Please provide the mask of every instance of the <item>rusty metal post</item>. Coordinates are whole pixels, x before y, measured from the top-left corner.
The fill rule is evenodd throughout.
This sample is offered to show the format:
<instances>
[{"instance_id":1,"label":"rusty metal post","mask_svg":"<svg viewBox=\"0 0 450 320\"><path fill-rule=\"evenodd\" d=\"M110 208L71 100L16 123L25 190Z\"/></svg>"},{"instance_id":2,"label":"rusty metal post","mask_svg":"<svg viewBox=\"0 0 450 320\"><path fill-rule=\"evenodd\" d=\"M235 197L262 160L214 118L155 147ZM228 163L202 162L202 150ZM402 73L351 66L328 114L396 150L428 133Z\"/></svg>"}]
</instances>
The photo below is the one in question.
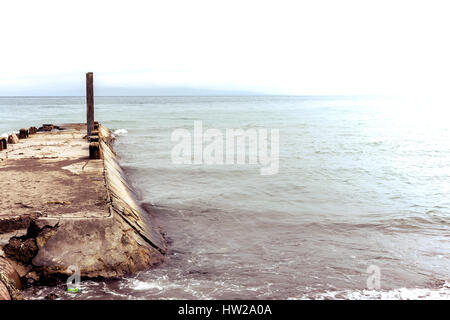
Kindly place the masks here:
<instances>
[{"instance_id":1,"label":"rusty metal post","mask_svg":"<svg viewBox=\"0 0 450 320\"><path fill-rule=\"evenodd\" d=\"M86 72L86 91L87 113L87 135L90 136L94 128L94 101L93 80L93 74L92 72L88 72L87 74Z\"/></svg>"}]
</instances>

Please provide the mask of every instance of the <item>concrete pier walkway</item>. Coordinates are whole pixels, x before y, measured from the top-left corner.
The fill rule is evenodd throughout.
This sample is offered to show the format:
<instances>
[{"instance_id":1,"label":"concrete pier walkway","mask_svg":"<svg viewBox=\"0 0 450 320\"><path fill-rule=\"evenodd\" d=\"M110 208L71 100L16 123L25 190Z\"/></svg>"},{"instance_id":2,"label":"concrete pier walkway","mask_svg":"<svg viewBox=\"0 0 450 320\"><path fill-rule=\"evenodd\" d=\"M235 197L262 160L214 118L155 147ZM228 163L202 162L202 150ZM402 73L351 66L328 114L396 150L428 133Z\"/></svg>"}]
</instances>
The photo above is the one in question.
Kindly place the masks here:
<instances>
[{"instance_id":1,"label":"concrete pier walkway","mask_svg":"<svg viewBox=\"0 0 450 320\"><path fill-rule=\"evenodd\" d=\"M166 251L165 241L153 217L138 204L135 194L119 164L111 145L113 138L109 130L100 125L98 129L98 143L102 159L89 159L89 143L86 138L86 124L64 124L59 126L61 130L41 131L22 138L17 144L8 144L5 150L0 151L0 256L9 262L15 269L23 282L30 283L41 281L50 276L67 276L67 271L70 266L78 267L82 277L109 277L118 276L146 269L162 262Z\"/></svg>"}]
</instances>

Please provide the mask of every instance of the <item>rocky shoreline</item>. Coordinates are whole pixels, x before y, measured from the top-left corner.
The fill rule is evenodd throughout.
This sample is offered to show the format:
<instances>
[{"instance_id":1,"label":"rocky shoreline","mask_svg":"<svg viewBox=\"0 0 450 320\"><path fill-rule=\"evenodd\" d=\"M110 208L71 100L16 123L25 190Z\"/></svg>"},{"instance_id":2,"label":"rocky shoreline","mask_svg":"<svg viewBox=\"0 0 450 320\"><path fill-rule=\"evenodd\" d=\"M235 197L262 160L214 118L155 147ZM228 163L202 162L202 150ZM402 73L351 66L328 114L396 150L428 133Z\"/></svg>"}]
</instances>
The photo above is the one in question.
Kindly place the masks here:
<instances>
[{"instance_id":1,"label":"rocky shoreline","mask_svg":"<svg viewBox=\"0 0 450 320\"><path fill-rule=\"evenodd\" d=\"M22 129L18 137L10 136L0 151L0 299L21 299L20 290L22 286L31 286L35 284L51 284L55 279L66 280L76 268L82 278L111 278L147 269L164 261L167 245L157 224L151 214L141 207L136 199L136 193L130 185L118 162L112 146L114 138L109 129L97 124L93 135L86 137L86 124L65 124L60 126L44 125L39 128Z\"/></svg>"}]
</instances>

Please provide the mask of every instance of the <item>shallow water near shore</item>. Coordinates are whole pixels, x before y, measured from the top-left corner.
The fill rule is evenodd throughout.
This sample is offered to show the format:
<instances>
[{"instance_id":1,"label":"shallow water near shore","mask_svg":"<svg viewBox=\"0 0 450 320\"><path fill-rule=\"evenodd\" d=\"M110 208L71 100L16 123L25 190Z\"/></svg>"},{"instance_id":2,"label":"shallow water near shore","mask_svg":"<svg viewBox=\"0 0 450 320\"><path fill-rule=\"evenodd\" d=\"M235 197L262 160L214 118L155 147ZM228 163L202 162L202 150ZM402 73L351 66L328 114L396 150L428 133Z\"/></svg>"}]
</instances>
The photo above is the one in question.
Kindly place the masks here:
<instances>
[{"instance_id":1,"label":"shallow water near shore","mask_svg":"<svg viewBox=\"0 0 450 320\"><path fill-rule=\"evenodd\" d=\"M171 243L171 250L166 263L154 269L116 280L81 282L82 293L64 293L64 286L31 288L25 292L29 299L41 299L52 292L62 299L367 299L450 298L450 130L442 106L421 105L403 101L369 97L270 97L96 97L96 119L114 131L118 137L115 148L133 184L140 190L142 203L151 209ZM224 132L226 128L278 128L280 133L280 165L278 175L260 176L259 165L174 165L171 160L171 133L179 127L193 132L194 120L202 120L204 129L215 128ZM44 123L84 122L84 97L43 97L39 98L0 98L0 134ZM374 266L380 270L380 289L367 290L368 266Z\"/></svg>"}]
</instances>

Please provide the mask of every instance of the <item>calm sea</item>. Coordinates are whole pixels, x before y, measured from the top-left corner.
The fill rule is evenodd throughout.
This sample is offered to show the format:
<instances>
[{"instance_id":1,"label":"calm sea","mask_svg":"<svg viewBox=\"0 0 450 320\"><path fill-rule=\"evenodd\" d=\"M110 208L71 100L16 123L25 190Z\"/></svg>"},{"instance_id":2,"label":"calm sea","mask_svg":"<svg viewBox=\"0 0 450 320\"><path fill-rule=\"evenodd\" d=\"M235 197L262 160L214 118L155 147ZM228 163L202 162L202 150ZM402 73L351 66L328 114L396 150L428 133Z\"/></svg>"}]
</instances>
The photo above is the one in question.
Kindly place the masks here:
<instances>
[{"instance_id":1,"label":"calm sea","mask_svg":"<svg viewBox=\"0 0 450 320\"><path fill-rule=\"evenodd\" d=\"M155 269L120 279L100 282L84 281L80 294L64 293L63 287L29 289L28 298L41 298L52 292L65 299L177 299L238 299L411 298L450 298L450 133L448 119L429 105L415 105L379 98L356 97L100 97L96 98L96 119L116 132L118 137L115 147L129 176L141 192L141 201L152 206L157 220L172 243L167 262ZM178 127L193 131L194 120L202 120L204 129L255 128L279 129L280 142L279 173L263 177L256 165L174 165L171 160L171 134ZM0 134L21 128L45 123L83 122L85 118L84 97L46 97L42 98L0 98ZM380 289L367 290L367 284L374 270L379 270Z\"/></svg>"}]
</instances>

